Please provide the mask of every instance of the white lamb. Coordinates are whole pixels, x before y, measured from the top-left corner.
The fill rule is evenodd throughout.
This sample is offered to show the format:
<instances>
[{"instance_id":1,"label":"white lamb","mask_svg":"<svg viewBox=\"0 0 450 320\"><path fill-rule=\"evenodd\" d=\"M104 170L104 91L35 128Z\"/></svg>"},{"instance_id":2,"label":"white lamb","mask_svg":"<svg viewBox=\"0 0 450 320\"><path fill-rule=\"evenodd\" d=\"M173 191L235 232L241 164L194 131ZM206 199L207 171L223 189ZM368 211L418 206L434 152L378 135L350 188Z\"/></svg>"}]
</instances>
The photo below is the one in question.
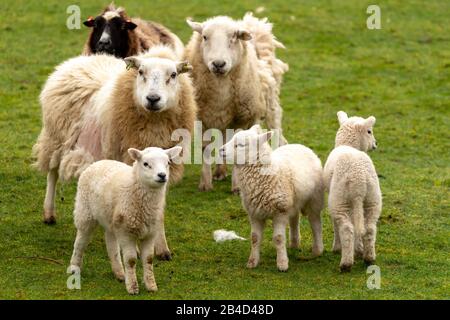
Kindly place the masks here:
<instances>
[{"instance_id":1,"label":"white lamb","mask_svg":"<svg viewBox=\"0 0 450 320\"><path fill-rule=\"evenodd\" d=\"M167 180L169 180L169 163L181 153L182 147L177 146L167 150L151 147L141 151L131 148L127 150L134 163L132 167L120 162L112 160L101 160L89 166L80 176L75 204L74 217L77 233L70 265L72 272L76 272L81 267L83 254L97 225L100 224L105 230L105 241L114 274L121 281L125 280L126 288L129 294L137 294L139 289L136 277L137 242L140 241L140 255L143 263L145 288L149 291L156 291L157 287L153 272L153 261L155 241L158 234L164 230L164 212ZM122 251L125 268L125 274L119 251Z\"/></svg>"},{"instance_id":2,"label":"white lamb","mask_svg":"<svg viewBox=\"0 0 450 320\"><path fill-rule=\"evenodd\" d=\"M333 251L337 252L342 250L340 268L342 272L350 271L354 261L354 255L361 256L367 264L373 263L376 257L375 248L377 222L381 213L382 199L378 178L375 168L370 158L365 152L376 148L376 141L372 131L376 120L373 116L366 119L359 117L348 118L346 112L340 111L337 114L340 126L336 136L335 149L330 153L324 168L324 184L329 193L329 210L333 221L334 233Z\"/></svg>"},{"instance_id":3,"label":"white lamb","mask_svg":"<svg viewBox=\"0 0 450 320\"><path fill-rule=\"evenodd\" d=\"M248 130L240 131L227 143L220 150L221 155L226 159L227 163L233 162L236 168L242 202L245 209L248 213L251 225L251 253L247 264L247 268L254 268L258 265L260 257L260 247L266 219L272 219L274 228L273 241L277 251L277 266L280 271L286 271L288 267L288 258L286 250L286 240L285 233L288 222L290 226L290 247L298 248L300 239L299 228L299 216L300 212L308 217L313 232L313 254L317 256L322 254L323 250L321 218L321 213L324 199L321 162L311 149L299 144L292 144L281 146L273 151L267 142L272 136L272 132L263 133L259 125L255 125Z\"/></svg>"},{"instance_id":4,"label":"white lamb","mask_svg":"<svg viewBox=\"0 0 450 320\"><path fill-rule=\"evenodd\" d=\"M276 48L284 48L283 44L276 40L272 32L272 24L268 22L267 18L258 19L247 13L242 20L234 20L225 16L211 18L202 23L187 21L194 32L185 52L186 58L193 66L192 76L196 90L196 100L199 108L198 117L202 122L204 129L216 129L221 130L224 138L227 129L247 129L256 123L265 122L270 129L277 129L281 132L282 109L279 100L280 88L283 74L288 70L288 65L276 57ZM209 159L203 162L202 174L199 189L203 191L207 191L213 189L212 182L211 166ZM226 177L226 168L225 164L219 164L214 175L215 180L220 180ZM232 185L233 192L238 192L238 185ZM284 138L281 134L281 144L286 143Z\"/></svg>"}]
</instances>

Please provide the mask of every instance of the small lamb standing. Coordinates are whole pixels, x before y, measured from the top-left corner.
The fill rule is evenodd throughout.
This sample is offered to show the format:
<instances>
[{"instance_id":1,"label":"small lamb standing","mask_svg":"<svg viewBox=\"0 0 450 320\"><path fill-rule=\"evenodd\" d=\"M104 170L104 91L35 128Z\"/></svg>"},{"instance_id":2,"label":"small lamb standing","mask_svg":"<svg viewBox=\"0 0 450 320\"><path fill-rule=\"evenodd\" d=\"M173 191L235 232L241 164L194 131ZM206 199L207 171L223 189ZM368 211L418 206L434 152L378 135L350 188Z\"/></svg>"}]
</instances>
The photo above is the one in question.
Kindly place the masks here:
<instances>
[{"instance_id":1,"label":"small lamb standing","mask_svg":"<svg viewBox=\"0 0 450 320\"><path fill-rule=\"evenodd\" d=\"M156 291L157 287L154 276L153 269L154 246L157 234L163 231L166 187L169 176L169 163L180 154L182 147L177 146L167 150L153 147L147 148L142 151L131 148L127 151L134 162L132 167L120 162L112 160L101 160L89 166L81 175L79 180L74 212L74 219L77 232L73 253L70 263L70 271L75 272L81 268L83 254L97 225L100 224L105 230L105 238L107 250L115 277L121 281L125 280L126 288L129 294L138 294L139 288L136 276L137 242L140 241L140 251L144 272L144 283L147 291ZM122 251L125 268L125 273L119 252Z\"/></svg>"},{"instance_id":2,"label":"small lamb standing","mask_svg":"<svg viewBox=\"0 0 450 320\"><path fill-rule=\"evenodd\" d=\"M329 210L333 221L334 233L333 251L337 252L342 250L340 268L342 272L350 271L354 261L354 255L361 256L367 264L372 264L376 259L375 247L377 224L382 208L382 197L377 174L372 161L365 152L376 149L376 141L372 131L376 120L373 116L366 119L359 117L348 118L346 112L340 111L337 114L340 126L336 136L335 149L330 153L324 168L324 182L329 195Z\"/></svg>"},{"instance_id":3,"label":"small lamb standing","mask_svg":"<svg viewBox=\"0 0 450 320\"><path fill-rule=\"evenodd\" d=\"M290 226L290 246L298 249L300 240L299 225L299 216L300 212L308 217L312 229L313 237L312 253L316 256L322 255L323 250L321 216L324 198L321 161L311 149L299 144L291 144L282 146L273 151L267 142L272 137L273 131L262 133L260 125L255 125L248 130L238 132L230 141L220 148L220 154L226 159L227 163L235 164L241 190L240 194L243 206L248 213L251 225L251 253L247 264L247 268L254 268L258 265L260 258L260 247L262 240L263 230L267 219L272 219L274 228L273 241L277 251L277 266L279 271L288 271L288 258L286 248L286 238L285 233L288 222Z\"/></svg>"},{"instance_id":4,"label":"small lamb standing","mask_svg":"<svg viewBox=\"0 0 450 320\"><path fill-rule=\"evenodd\" d=\"M276 40L272 32L272 24L265 19L258 19L247 13L242 20L237 21L225 16L220 16L209 19L203 23L187 21L194 32L185 52L186 58L193 66L192 76L196 90L196 98L199 109L198 117L205 129L215 128L222 131L222 136L226 136L226 129L249 129L252 125L265 121L269 129L279 129L282 145L286 142L281 133L282 110L279 99L280 89L283 75L288 69L288 65L276 57L275 48L284 48L283 44ZM213 189L210 161L204 161L199 189L204 192ZM220 181L226 177L226 165L218 164L213 178ZM233 192L238 192L238 187L235 183L232 187Z\"/></svg>"}]
</instances>

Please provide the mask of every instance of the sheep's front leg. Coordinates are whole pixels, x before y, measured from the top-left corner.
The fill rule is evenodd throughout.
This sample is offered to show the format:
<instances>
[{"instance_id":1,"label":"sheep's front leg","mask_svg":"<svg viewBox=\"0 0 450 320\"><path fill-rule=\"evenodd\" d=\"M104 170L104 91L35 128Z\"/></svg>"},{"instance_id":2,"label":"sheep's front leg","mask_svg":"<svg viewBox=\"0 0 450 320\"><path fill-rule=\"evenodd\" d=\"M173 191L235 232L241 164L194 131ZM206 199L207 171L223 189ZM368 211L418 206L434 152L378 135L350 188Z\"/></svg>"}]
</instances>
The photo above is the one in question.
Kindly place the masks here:
<instances>
[{"instance_id":1,"label":"sheep's front leg","mask_svg":"<svg viewBox=\"0 0 450 320\"><path fill-rule=\"evenodd\" d=\"M273 222L274 233L273 236L273 242L276 248L277 254L277 264L278 270L284 272L288 270L288 263L289 263L287 254L286 245L286 232L287 222L288 218L286 214L279 214L274 217Z\"/></svg>"},{"instance_id":2,"label":"sheep's front leg","mask_svg":"<svg viewBox=\"0 0 450 320\"><path fill-rule=\"evenodd\" d=\"M212 180L211 160L211 156L208 152L204 152L202 169L201 174L201 179L198 187L200 191L209 191L213 189Z\"/></svg>"},{"instance_id":3,"label":"sheep's front leg","mask_svg":"<svg viewBox=\"0 0 450 320\"><path fill-rule=\"evenodd\" d=\"M137 260L136 243L136 239L130 236L126 235L119 235L119 241L123 256L125 268L125 283L128 294L134 295L139 293L139 288L136 275L136 264Z\"/></svg>"},{"instance_id":4,"label":"sheep's front leg","mask_svg":"<svg viewBox=\"0 0 450 320\"><path fill-rule=\"evenodd\" d=\"M153 292L157 291L157 286L154 275L153 268L153 254L155 250L154 245L154 237L150 237L145 239L141 243L141 257L143 265L144 274L143 278L145 286L148 291Z\"/></svg>"},{"instance_id":5,"label":"sheep's front leg","mask_svg":"<svg viewBox=\"0 0 450 320\"><path fill-rule=\"evenodd\" d=\"M120 248L114 233L113 233L109 231L105 231L105 241L109 258L111 262L112 270L116 278L120 281L124 281L125 279L123 264L122 263L120 253Z\"/></svg>"},{"instance_id":6,"label":"sheep's front leg","mask_svg":"<svg viewBox=\"0 0 450 320\"><path fill-rule=\"evenodd\" d=\"M49 224L56 224L55 205L56 186L58 178L58 173L56 168L50 170L47 175L47 182L46 193L44 203L44 210L43 219L44 223Z\"/></svg>"},{"instance_id":7,"label":"sheep's front leg","mask_svg":"<svg viewBox=\"0 0 450 320\"><path fill-rule=\"evenodd\" d=\"M365 227L366 231L363 237L364 248L363 257L365 263L369 265L374 263L376 259L375 245L376 241L377 225L378 218L382 209L376 206L376 207L365 208Z\"/></svg>"},{"instance_id":8,"label":"sheep's front leg","mask_svg":"<svg viewBox=\"0 0 450 320\"><path fill-rule=\"evenodd\" d=\"M299 248L300 243L300 239L299 220L299 214L295 214L289 218L289 223L290 227L289 231L290 239L290 247L293 248Z\"/></svg>"},{"instance_id":9,"label":"sheep's front leg","mask_svg":"<svg viewBox=\"0 0 450 320\"><path fill-rule=\"evenodd\" d=\"M251 229L251 251L250 256L248 260L247 267L250 268L255 268L259 264L260 256L260 250L265 222L264 220L261 220L250 217Z\"/></svg>"},{"instance_id":10,"label":"sheep's front leg","mask_svg":"<svg viewBox=\"0 0 450 320\"><path fill-rule=\"evenodd\" d=\"M157 234L154 246L156 256L161 260L170 261L172 258L170 250L169 250L165 234L164 217L163 217L161 221L158 223L157 230L161 230Z\"/></svg>"}]
</instances>

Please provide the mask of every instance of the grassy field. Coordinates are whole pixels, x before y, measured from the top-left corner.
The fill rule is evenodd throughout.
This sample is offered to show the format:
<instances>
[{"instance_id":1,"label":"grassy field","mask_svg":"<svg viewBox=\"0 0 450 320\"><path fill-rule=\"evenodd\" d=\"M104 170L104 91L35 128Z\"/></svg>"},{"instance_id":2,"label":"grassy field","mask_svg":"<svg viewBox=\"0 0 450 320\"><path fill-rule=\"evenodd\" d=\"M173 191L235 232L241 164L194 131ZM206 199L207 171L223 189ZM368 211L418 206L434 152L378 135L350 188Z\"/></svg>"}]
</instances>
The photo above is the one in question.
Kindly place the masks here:
<instances>
[{"instance_id":1,"label":"grassy field","mask_svg":"<svg viewBox=\"0 0 450 320\"><path fill-rule=\"evenodd\" d=\"M248 236L250 227L239 199L229 192L230 180L216 183L213 193L197 192L200 166L188 165L183 182L170 190L166 214L166 229L173 256L172 262L157 262L155 270L159 291L155 294L142 293L136 297L129 297L123 285L113 278L100 228L86 253L81 290L67 290L66 273L75 234L72 214L76 184L72 183L58 188L58 222L54 227L41 223L42 206L46 182L45 177L32 169L31 148L40 130L41 124L38 96L43 83L56 65L80 52L89 30L68 30L65 25L67 5L80 4L83 18L97 14L106 1L50 1L2 0L0 6L0 183L0 299L352 299L450 299L450 168L450 44L449 23L450 1L378 1L382 11L382 30L366 29L366 7L374 1L357 0L335 1L265 1L265 13L275 25L275 33L288 49L278 54L291 65L283 86L284 130L289 141L302 143L317 151L323 162L332 148L337 127L336 111L343 109L351 115L377 116L375 133L380 149L370 154L380 175L384 201L377 242L378 258L382 278L380 290L368 290L366 269L359 260L350 274L339 274L339 257L331 252L332 232L328 211L323 212L325 253L321 258L311 259L311 234L307 220L301 220L302 250L289 250L290 268L287 273L277 273L270 224L265 233L261 265L255 270L245 269L250 247L248 241L215 244L211 232L221 228L235 230L239 235ZM131 15L162 22L187 42L192 31L183 21L187 15L199 20L213 15L226 14L237 18L261 5L259 1L195 1L123 1L116 2L126 7Z\"/></svg>"}]
</instances>

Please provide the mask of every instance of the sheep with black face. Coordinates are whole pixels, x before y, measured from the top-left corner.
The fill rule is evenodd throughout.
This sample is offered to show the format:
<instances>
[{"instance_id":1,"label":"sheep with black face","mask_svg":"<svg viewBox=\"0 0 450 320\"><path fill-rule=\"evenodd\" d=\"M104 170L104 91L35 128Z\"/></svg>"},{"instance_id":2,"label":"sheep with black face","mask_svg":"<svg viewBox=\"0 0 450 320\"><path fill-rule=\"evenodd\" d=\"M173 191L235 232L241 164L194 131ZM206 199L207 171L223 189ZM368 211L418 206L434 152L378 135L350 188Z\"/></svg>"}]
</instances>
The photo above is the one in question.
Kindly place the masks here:
<instances>
[{"instance_id":1,"label":"sheep with black face","mask_svg":"<svg viewBox=\"0 0 450 320\"><path fill-rule=\"evenodd\" d=\"M126 13L124 8L120 7L116 8L112 3L104 9L102 13L94 18L90 16L83 24L92 29L91 33L83 51L85 55L103 53L114 55L119 58L123 58L141 53L156 45L164 44L172 47L176 53L178 58L181 58L184 48L183 44L179 38L169 30L160 24L151 21L147 21L137 18L129 18Z\"/></svg>"}]
</instances>

